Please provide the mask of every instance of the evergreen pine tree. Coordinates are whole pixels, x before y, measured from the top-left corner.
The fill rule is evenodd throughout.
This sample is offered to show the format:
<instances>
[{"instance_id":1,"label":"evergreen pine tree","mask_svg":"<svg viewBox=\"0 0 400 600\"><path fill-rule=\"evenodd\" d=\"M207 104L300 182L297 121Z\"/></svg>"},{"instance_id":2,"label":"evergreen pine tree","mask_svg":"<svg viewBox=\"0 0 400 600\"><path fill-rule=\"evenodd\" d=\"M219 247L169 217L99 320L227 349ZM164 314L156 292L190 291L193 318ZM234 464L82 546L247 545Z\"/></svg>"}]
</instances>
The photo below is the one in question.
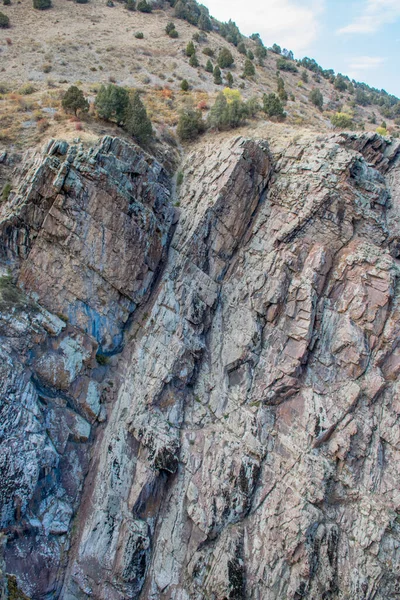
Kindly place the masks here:
<instances>
[{"instance_id":1,"label":"evergreen pine tree","mask_svg":"<svg viewBox=\"0 0 400 600\"><path fill-rule=\"evenodd\" d=\"M208 14L204 11L202 11L200 15L198 23L198 27L203 31L212 31L212 25L211 20Z\"/></svg>"},{"instance_id":2,"label":"evergreen pine tree","mask_svg":"<svg viewBox=\"0 0 400 600\"><path fill-rule=\"evenodd\" d=\"M152 125L150 120L148 117L146 109L140 98L139 92L135 91L131 99L128 107L126 113L125 126L126 130L140 142L144 143L148 141L152 134Z\"/></svg>"},{"instance_id":3,"label":"evergreen pine tree","mask_svg":"<svg viewBox=\"0 0 400 600\"><path fill-rule=\"evenodd\" d=\"M186 47L186 56L190 57L194 55L196 51L194 46L193 41L189 41Z\"/></svg>"},{"instance_id":4,"label":"evergreen pine tree","mask_svg":"<svg viewBox=\"0 0 400 600\"><path fill-rule=\"evenodd\" d=\"M96 97L95 106L100 117L106 120L115 120L119 124L123 124L125 120L127 111L129 104L129 95L126 89L113 84L106 86L102 85Z\"/></svg>"},{"instance_id":5,"label":"evergreen pine tree","mask_svg":"<svg viewBox=\"0 0 400 600\"><path fill-rule=\"evenodd\" d=\"M205 67L206 72L213 73L214 69L214 68L210 59L208 59L208 60Z\"/></svg>"},{"instance_id":6,"label":"evergreen pine tree","mask_svg":"<svg viewBox=\"0 0 400 600\"><path fill-rule=\"evenodd\" d=\"M210 128L222 129L226 129L229 123L228 106L227 100L222 91L217 96L214 104L211 108L208 117L208 124Z\"/></svg>"},{"instance_id":7,"label":"evergreen pine tree","mask_svg":"<svg viewBox=\"0 0 400 600\"><path fill-rule=\"evenodd\" d=\"M220 68L226 68L230 67L234 63L234 59L232 54L228 48L225 47L220 50L218 57L218 64Z\"/></svg>"},{"instance_id":8,"label":"evergreen pine tree","mask_svg":"<svg viewBox=\"0 0 400 600\"><path fill-rule=\"evenodd\" d=\"M69 87L64 96L62 100L62 105L63 109L67 112L73 112L76 116L78 110L86 112L89 108L89 105L82 92L78 87L73 85Z\"/></svg>"},{"instance_id":9,"label":"evergreen pine tree","mask_svg":"<svg viewBox=\"0 0 400 600\"><path fill-rule=\"evenodd\" d=\"M192 54L189 61L190 66L194 67L198 67L199 65L199 63L196 54Z\"/></svg>"},{"instance_id":10,"label":"evergreen pine tree","mask_svg":"<svg viewBox=\"0 0 400 600\"><path fill-rule=\"evenodd\" d=\"M263 99L263 109L267 114L270 117L276 116L280 119L284 119L286 117L286 113L284 111L282 104L280 100L274 93L267 94L269 95L264 94Z\"/></svg>"},{"instance_id":11,"label":"evergreen pine tree","mask_svg":"<svg viewBox=\"0 0 400 600\"><path fill-rule=\"evenodd\" d=\"M226 79L228 87L231 88L232 88L234 80L231 72L228 72L226 75Z\"/></svg>"},{"instance_id":12,"label":"evergreen pine tree","mask_svg":"<svg viewBox=\"0 0 400 600\"><path fill-rule=\"evenodd\" d=\"M221 85L222 83L221 71L218 65L216 65L213 72L214 78L214 83L218 85Z\"/></svg>"},{"instance_id":13,"label":"evergreen pine tree","mask_svg":"<svg viewBox=\"0 0 400 600\"><path fill-rule=\"evenodd\" d=\"M313 88L310 93L309 96L309 100L312 104L321 110L322 110L323 106L323 96L321 92L318 88Z\"/></svg>"},{"instance_id":14,"label":"evergreen pine tree","mask_svg":"<svg viewBox=\"0 0 400 600\"><path fill-rule=\"evenodd\" d=\"M183 79L181 83L181 90L187 92L189 89L189 84L187 80L185 79Z\"/></svg>"},{"instance_id":15,"label":"evergreen pine tree","mask_svg":"<svg viewBox=\"0 0 400 600\"><path fill-rule=\"evenodd\" d=\"M283 78L279 77L278 76L277 83L277 87L278 95L280 99L282 102L286 102L288 100L288 96L285 87Z\"/></svg>"},{"instance_id":16,"label":"evergreen pine tree","mask_svg":"<svg viewBox=\"0 0 400 600\"><path fill-rule=\"evenodd\" d=\"M195 139L198 135L204 131L204 122L200 110L196 110L191 106L187 106L189 107L184 108L180 115L177 128L177 134L181 140L190 140Z\"/></svg>"},{"instance_id":17,"label":"evergreen pine tree","mask_svg":"<svg viewBox=\"0 0 400 600\"><path fill-rule=\"evenodd\" d=\"M250 59L248 57L245 62L243 74L246 77L251 77L255 75L255 69L254 65Z\"/></svg>"}]
</instances>

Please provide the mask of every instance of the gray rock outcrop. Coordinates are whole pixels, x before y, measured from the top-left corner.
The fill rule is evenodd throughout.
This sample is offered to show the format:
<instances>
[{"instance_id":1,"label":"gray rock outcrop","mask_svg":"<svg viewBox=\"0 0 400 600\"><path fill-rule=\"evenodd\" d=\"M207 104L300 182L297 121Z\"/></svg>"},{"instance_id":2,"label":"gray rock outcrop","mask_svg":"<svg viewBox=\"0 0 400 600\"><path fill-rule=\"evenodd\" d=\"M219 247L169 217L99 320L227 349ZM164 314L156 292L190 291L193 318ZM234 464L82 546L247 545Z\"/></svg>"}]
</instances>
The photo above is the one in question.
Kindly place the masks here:
<instances>
[{"instance_id":1,"label":"gray rock outcrop","mask_svg":"<svg viewBox=\"0 0 400 600\"><path fill-rule=\"evenodd\" d=\"M1 518L8 540L5 553L7 572L15 574L21 590L31 598L181 600L383 599L400 597L399 394L398 390L400 317L400 145L372 133L301 137L277 153L265 141L214 138L195 147L184 159L178 221L169 179L158 163L133 146L107 138L90 151L54 142L21 172L21 185L0 212L3 260L12 273L2 278L0 310L3 360L1 382Z\"/></svg>"}]
</instances>

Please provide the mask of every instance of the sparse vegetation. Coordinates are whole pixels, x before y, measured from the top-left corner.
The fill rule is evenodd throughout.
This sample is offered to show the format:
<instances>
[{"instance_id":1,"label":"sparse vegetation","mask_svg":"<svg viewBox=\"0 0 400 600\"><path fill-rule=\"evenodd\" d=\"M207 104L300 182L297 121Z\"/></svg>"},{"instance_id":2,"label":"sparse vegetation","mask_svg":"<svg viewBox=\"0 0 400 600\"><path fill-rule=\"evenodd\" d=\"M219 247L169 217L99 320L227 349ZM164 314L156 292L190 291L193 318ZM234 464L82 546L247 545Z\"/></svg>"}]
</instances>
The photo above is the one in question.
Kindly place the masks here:
<instances>
[{"instance_id":1,"label":"sparse vegetation","mask_svg":"<svg viewBox=\"0 0 400 600\"><path fill-rule=\"evenodd\" d=\"M38 10L45 10L51 8L52 4L51 5L51 0L33 0L33 7Z\"/></svg>"},{"instance_id":2,"label":"sparse vegetation","mask_svg":"<svg viewBox=\"0 0 400 600\"><path fill-rule=\"evenodd\" d=\"M286 58L282 57L278 58L276 62L276 66L277 70L290 72L297 73L298 73L298 69L294 62L291 61Z\"/></svg>"},{"instance_id":3,"label":"sparse vegetation","mask_svg":"<svg viewBox=\"0 0 400 600\"><path fill-rule=\"evenodd\" d=\"M0 28L8 28L10 23L9 22L9 17L3 13L1 11L0 13Z\"/></svg>"},{"instance_id":4,"label":"sparse vegetation","mask_svg":"<svg viewBox=\"0 0 400 600\"><path fill-rule=\"evenodd\" d=\"M309 101L315 106L321 110L322 110L323 106L323 96L321 92L318 88L313 88L310 93L309 96Z\"/></svg>"},{"instance_id":5,"label":"sparse vegetation","mask_svg":"<svg viewBox=\"0 0 400 600\"><path fill-rule=\"evenodd\" d=\"M151 13L152 11L152 6L145 0L139 0L139 2L137 4L137 10L143 13Z\"/></svg>"},{"instance_id":6,"label":"sparse vegetation","mask_svg":"<svg viewBox=\"0 0 400 600\"><path fill-rule=\"evenodd\" d=\"M213 129L225 130L237 127L243 123L247 114L246 107L241 98L239 91L228 88L218 94L214 104L210 110L208 118L208 126Z\"/></svg>"},{"instance_id":7,"label":"sparse vegetation","mask_svg":"<svg viewBox=\"0 0 400 600\"><path fill-rule=\"evenodd\" d=\"M264 94L263 99L263 109L266 114L270 117L275 117L279 119L279 120L283 120L286 116L281 100L273 93L267 94L269 95Z\"/></svg>"},{"instance_id":8,"label":"sparse vegetation","mask_svg":"<svg viewBox=\"0 0 400 600\"><path fill-rule=\"evenodd\" d=\"M2 202L6 202L8 200L12 187L10 183L8 181L4 186L1 195L1 200Z\"/></svg>"},{"instance_id":9,"label":"sparse vegetation","mask_svg":"<svg viewBox=\"0 0 400 600\"><path fill-rule=\"evenodd\" d=\"M205 125L200 110L195 110L192 106L187 106L181 111L177 128L177 133L180 139L184 141L193 140L201 134L205 129Z\"/></svg>"},{"instance_id":10,"label":"sparse vegetation","mask_svg":"<svg viewBox=\"0 0 400 600\"><path fill-rule=\"evenodd\" d=\"M143 32L137 32L134 34L136 39L144 39L144 35Z\"/></svg>"},{"instance_id":11,"label":"sparse vegetation","mask_svg":"<svg viewBox=\"0 0 400 600\"><path fill-rule=\"evenodd\" d=\"M202 50L203 54L204 54L209 57L214 57L214 52L211 48L207 47L206 47Z\"/></svg>"},{"instance_id":12,"label":"sparse vegetation","mask_svg":"<svg viewBox=\"0 0 400 600\"><path fill-rule=\"evenodd\" d=\"M334 126L335 128L346 129L353 129L354 127L354 123L352 117L348 114L340 112L338 112L330 118L331 122Z\"/></svg>"}]
</instances>

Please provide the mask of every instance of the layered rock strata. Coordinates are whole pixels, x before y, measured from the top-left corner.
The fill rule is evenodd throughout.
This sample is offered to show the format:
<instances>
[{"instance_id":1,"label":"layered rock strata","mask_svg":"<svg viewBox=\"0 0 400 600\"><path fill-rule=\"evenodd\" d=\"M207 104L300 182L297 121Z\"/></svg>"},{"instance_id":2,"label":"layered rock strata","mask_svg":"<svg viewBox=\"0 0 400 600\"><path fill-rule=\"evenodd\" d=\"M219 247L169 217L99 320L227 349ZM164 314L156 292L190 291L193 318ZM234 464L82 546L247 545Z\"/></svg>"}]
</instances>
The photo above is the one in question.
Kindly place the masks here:
<instances>
[{"instance_id":1,"label":"layered rock strata","mask_svg":"<svg viewBox=\"0 0 400 600\"><path fill-rule=\"evenodd\" d=\"M400 145L375 135L346 134L295 140L276 156L265 142L240 139L214 140L194 148L183 163L184 180L179 192L179 220L172 238L168 236L175 218L163 169L136 149L108 137L94 150L67 149L38 158L39 170L28 169L20 195L13 196L2 221L3 251L18 275L18 307L6 312L9 324L23 333L22 340L13 335L5 352L14 363L5 376L13 385L17 419L3 399L2 407L11 424L2 433L5 445L25 431L27 445L44 429L43 444L34 455L47 468L43 482L33 473L23 492L11 482L18 467L8 459L5 510L9 539L5 559L23 591L34 598L184 600L383 599L400 597L399 399L397 378L399 370ZM108 391L108 402L91 420L75 397L76 380L82 377ZM55 379L59 362L71 356L71 339L82 357L85 372ZM63 503L69 516L51 520L42 507ZM34 582L32 571L37 560L42 565L47 551L47 581ZM98 344L103 355L123 351L110 365L94 365ZM73 461L80 468L70 500L68 491ZM141 165L140 175L114 177L132 164ZM79 295L71 266L81 260ZM111 221L119 226L107 228L101 244L95 231ZM45 429L56 407L57 428ZM67 209L76 197L80 207L73 215ZM51 254L59 265L59 276L52 268ZM53 313L67 311L68 323ZM116 249L120 236L125 247L119 255ZM62 532L47 523L64 522ZM19 441L21 458L30 455ZM49 556L56 542L60 556ZM46 294L51 281L56 294ZM45 447L50 438L54 456ZM33 410L29 398L39 398ZM82 297L91 310L82 310Z\"/></svg>"}]
</instances>

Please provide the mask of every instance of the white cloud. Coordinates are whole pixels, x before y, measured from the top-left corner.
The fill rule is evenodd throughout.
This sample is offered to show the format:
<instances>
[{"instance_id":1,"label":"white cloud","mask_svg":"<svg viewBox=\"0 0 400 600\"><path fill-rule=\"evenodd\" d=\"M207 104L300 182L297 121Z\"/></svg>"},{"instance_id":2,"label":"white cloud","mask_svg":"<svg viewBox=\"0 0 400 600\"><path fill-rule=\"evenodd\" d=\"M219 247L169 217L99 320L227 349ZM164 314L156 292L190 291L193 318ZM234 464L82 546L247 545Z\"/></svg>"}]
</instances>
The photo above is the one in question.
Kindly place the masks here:
<instances>
[{"instance_id":1,"label":"white cloud","mask_svg":"<svg viewBox=\"0 0 400 600\"><path fill-rule=\"evenodd\" d=\"M373 33L379 30L383 25L394 22L400 18L400 0L366 0L364 12L351 23L337 31L341 34L362 33Z\"/></svg>"},{"instance_id":2,"label":"white cloud","mask_svg":"<svg viewBox=\"0 0 400 600\"><path fill-rule=\"evenodd\" d=\"M354 57L348 60L348 74L350 78L358 79L363 77L367 71L375 70L381 66L385 62L386 58L380 57L361 56L359 57Z\"/></svg>"},{"instance_id":3,"label":"white cloud","mask_svg":"<svg viewBox=\"0 0 400 600\"><path fill-rule=\"evenodd\" d=\"M204 2L209 9L211 14L220 20L226 21L230 18L236 22L242 32L247 35L258 31L267 47L275 43L292 50L296 54L300 54L307 49L318 36L320 29L319 17L324 9L325 0L271 0L267 2L258 0L232 0L228 3L224 0L205 0Z\"/></svg>"}]
</instances>

